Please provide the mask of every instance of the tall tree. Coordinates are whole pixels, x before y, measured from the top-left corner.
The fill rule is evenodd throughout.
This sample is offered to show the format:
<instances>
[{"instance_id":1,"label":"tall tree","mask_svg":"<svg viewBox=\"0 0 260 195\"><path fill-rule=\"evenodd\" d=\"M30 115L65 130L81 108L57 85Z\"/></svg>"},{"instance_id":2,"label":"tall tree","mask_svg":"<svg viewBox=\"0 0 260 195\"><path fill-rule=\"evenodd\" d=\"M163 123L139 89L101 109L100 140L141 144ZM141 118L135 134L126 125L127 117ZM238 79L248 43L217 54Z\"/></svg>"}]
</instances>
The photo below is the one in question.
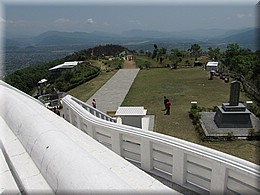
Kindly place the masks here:
<instances>
[{"instance_id":1,"label":"tall tree","mask_svg":"<svg viewBox=\"0 0 260 195\"><path fill-rule=\"evenodd\" d=\"M208 50L208 54L211 60L215 60L218 61L221 57L221 55L220 48L214 48L216 49L208 48L209 52Z\"/></svg>"},{"instance_id":2,"label":"tall tree","mask_svg":"<svg viewBox=\"0 0 260 195\"><path fill-rule=\"evenodd\" d=\"M172 64L172 68L176 69L178 65L179 61L180 63L182 59L181 58L182 52L177 48L175 48L171 50L170 59Z\"/></svg>"},{"instance_id":3,"label":"tall tree","mask_svg":"<svg viewBox=\"0 0 260 195\"><path fill-rule=\"evenodd\" d=\"M152 60L153 59L157 57L158 48L156 44L154 44L154 48L152 56Z\"/></svg>"},{"instance_id":4,"label":"tall tree","mask_svg":"<svg viewBox=\"0 0 260 195\"><path fill-rule=\"evenodd\" d=\"M232 58L234 58L236 56L240 55L240 48L238 44L236 43L234 44L228 44L227 47L226 51L224 53L224 63L228 66L232 66L231 62Z\"/></svg>"},{"instance_id":5,"label":"tall tree","mask_svg":"<svg viewBox=\"0 0 260 195\"><path fill-rule=\"evenodd\" d=\"M191 48L187 50L190 51L190 54L195 57L197 58L200 54L201 54L202 50L200 46L201 45L196 44L192 44L194 45L191 45Z\"/></svg>"},{"instance_id":6,"label":"tall tree","mask_svg":"<svg viewBox=\"0 0 260 195\"><path fill-rule=\"evenodd\" d=\"M159 59L160 63L161 65L164 59L164 55L165 56L167 51L166 48L159 48L157 54L157 62Z\"/></svg>"}]
</instances>

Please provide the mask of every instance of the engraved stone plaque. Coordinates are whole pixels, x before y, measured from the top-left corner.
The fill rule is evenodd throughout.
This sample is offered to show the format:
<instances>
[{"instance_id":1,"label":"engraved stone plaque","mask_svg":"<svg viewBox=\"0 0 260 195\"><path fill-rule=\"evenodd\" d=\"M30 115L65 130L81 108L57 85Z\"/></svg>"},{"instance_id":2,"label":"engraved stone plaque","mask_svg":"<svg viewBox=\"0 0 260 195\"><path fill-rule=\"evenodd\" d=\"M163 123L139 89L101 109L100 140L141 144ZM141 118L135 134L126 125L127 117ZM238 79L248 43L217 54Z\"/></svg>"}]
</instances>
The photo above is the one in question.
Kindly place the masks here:
<instances>
[{"instance_id":1,"label":"engraved stone plaque","mask_svg":"<svg viewBox=\"0 0 260 195\"><path fill-rule=\"evenodd\" d=\"M237 106L239 104L240 88L240 83L237 81L233 81L232 83L231 81L230 94L229 105L232 106Z\"/></svg>"}]
</instances>

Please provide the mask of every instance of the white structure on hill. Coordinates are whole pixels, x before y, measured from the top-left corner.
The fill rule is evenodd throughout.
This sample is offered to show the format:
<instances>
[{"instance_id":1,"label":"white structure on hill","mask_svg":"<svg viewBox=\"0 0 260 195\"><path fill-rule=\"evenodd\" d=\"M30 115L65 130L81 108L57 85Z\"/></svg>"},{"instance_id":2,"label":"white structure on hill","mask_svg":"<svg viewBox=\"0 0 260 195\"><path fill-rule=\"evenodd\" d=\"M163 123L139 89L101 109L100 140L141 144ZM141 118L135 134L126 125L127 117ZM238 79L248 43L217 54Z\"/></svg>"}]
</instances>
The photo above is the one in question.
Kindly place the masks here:
<instances>
[{"instance_id":1,"label":"white structure on hill","mask_svg":"<svg viewBox=\"0 0 260 195\"><path fill-rule=\"evenodd\" d=\"M65 62L62 64L60 64L49 69L51 71L61 69L71 69L75 68L75 67L83 62L84 61L74 61L70 62Z\"/></svg>"},{"instance_id":2,"label":"white structure on hill","mask_svg":"<svg viewBox=\"0 0 260 195\"><path fill-rule=\"evenodd\" d=\"M216 62L208 62L206 65L206 70L209 71L213 71L217 72L218 70L218 64L220 63Z\"/></svg>"},{"instance_id":3,"label":"white structure on hill","mask_svg":"<svg viewBox=\"0 0 260 195\"><path fill-rule=\"evenodd\" d=\"M38 193L47 194L66 193L71 194L75 193L98 194L120 193L139 194L174 194L178 192L167 187L144 172L145 171L164 179L172 186L176 184L202 194L260 194L260 166L224 153L172 137L149 131L141 131L137 128L115 123L109 116L68 95L63 98L65 120L44 107L35 99L0 81L0 184L0 193L6 194L15 193L33 194Z\"/></svg>"}]
</instances>

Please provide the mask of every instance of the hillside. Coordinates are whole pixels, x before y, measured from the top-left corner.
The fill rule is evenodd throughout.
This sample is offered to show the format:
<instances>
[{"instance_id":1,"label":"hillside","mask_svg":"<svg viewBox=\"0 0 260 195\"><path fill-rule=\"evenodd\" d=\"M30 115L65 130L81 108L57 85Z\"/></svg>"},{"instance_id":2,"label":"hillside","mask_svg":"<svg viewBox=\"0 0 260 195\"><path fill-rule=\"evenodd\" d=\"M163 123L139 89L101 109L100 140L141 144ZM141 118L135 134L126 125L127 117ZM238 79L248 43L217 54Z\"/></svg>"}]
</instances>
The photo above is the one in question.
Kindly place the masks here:
<instances>
[{"instance_id":1,"label":"hillside","mask_svg":"<svg viewBox=\"0 0 260 195\"><path fill-rule=\"evenodd\" d=\"M119 54L124 51L129 52L131 52L127 48L120 45L106 44L108 45L100 45L93 48L89 48L87 51L87 53L91 55L93 54L95 56L114 56Z\"/></svg>"},{"instance_id":2,"label":"hillside","mask_svg":"<svg viewBox=\"0 0 260 195\"><path fill-rule=\"evenodd\" d=\"M63 91L67 91L97 76L100 72L100 67L92 66L89 61L92 57L91 54L94 50L95 56L99 55L101 58L104 55L114 56L119 54L120 52L125 51L129 52L129 50L123 46L110 44L108 45L100 45L93 48L81 50L72 54L66 56L62 58L56 59L48 63L43 63L38 65L22 68L6 76L4 79L6 82L28 94L32 94L32 93L37 85L37 82L44 78L48 80L50 84L54 84L59 90ZM68 70L57 72L54 74L48 69L68 61L84 61L84 63L78 65L76 70L72 71Z\"/></svg>"},{"instance_id":3,"label":"hillside","mask_svg":"<svg viewBox=\"0 0 260 195\"><path fill-rule=\"evenodd\" d=\"M83 45L85 44L95 46L95 45L112 43L110 44L125 44L129 42L140 42L149 40L152 42L158 41L158 42L174 44L176 42L191 42L205 41L209 43L231 43L236 42L242 44L255 44L255 28L248 28L246 29L231 30L219 29L201 29L190 31L171 32L151 31L145 30L135 29L128 31L123 32L120 34L116 34L98 31L95 31L90 33L84 32L67 32L51 31L45 32L37 36L29 38L19 38L18 34L16 39L13 35L10 37L6 36L6 48L13 46L14 44L18 46L28 46L33 45L38 47L54 45L58 46L73 45Z\"/></svg>"},{"instance_id":4,"label":"hillside","mask_svg":"<svg viewBox=\"0 0 260 195\"><path fill-rule=\"evenodd\" d=\"M242 46L247 48L256 49L257 47L256 42L257 44L256 35L257 35L256 33L257 29L245 29L247 30L235 31L231 31L213 39L210 41L217 43L237 43Z\"/></svg>"},{"instance_id":5,"label":"hillside","mask_svg":"<svg viewBox=\"0 0 260 195\"><path fill-rule=\"evenodd\" d=\"M97 31L91 33L83 32L69 32L49 31L34 37L20 37L10 32L11 36L6 36L5 49L5 76L17 69L49 62L55 59L64 57L80 50L92 48L98 45L104 45L109 44L126 46L129 50L141 51L152 51L154 48L154 44L159 45L169 51L174 48L185 50L189 49L192 44L198 43L204 51L207 51L209 47L213 48L217 47L224 51L229 43L239 43L240 47L256 50L257 45L255 29L251 28L247 28L245 29L230 30L216 29L203 29L191 31L173 32L149 31L135 29L133 30L124 32L120 34L115 34ZM97 52L101 56L102 53Z\"/></svg>"}]
</instances>

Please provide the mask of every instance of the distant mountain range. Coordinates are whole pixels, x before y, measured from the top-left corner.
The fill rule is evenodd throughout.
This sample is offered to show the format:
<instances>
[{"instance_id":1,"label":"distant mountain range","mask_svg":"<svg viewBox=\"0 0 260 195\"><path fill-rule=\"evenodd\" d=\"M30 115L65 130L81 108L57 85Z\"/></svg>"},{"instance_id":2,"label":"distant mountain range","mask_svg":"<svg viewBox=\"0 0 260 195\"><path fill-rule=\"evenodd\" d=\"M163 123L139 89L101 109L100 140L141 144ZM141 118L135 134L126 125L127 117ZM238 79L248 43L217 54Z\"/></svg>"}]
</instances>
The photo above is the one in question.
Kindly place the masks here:
<instances>
[{"instance_id":1,"label":"distant mountain range","mask_svg":"<svg viewBox=\"0 0 260 195\"><path fill-rule=\"evenodd\" d=\"M246 28L244 29L236 30L210 29L206 30L202 29L190 31L174 32L148 31L137 29L123 32L120 34L115 34L98 31L95 31L91 33L83 32L69 32L49 31L34 37L19 37L14 35L10 36L6 35L6 48L27 47L61 46L76 45L83 45L91 47L101 44L119 44L129 46L133 49L140 49L138 48L146 49L156 43L160 43L169 47L173 48L179 45L184 45L187 43L196 43L203 44L206 46L217 46L226 45L230 43L237 43L241 45L241 47L246 47L254 50L256 47L256 28Z\"/></svg>"}]
</instances>

